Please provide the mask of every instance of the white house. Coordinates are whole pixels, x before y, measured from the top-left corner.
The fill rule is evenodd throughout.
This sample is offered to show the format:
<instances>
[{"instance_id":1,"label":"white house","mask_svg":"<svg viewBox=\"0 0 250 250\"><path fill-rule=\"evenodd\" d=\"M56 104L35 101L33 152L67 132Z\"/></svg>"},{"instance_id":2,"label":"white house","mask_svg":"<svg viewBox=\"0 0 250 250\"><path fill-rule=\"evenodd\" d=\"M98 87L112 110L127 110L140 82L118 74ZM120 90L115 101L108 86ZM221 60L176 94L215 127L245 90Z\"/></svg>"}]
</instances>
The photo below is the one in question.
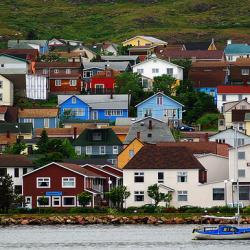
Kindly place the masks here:
<instances>
[{"instance_id":1,"label":"white house","mask_svg":"<svg viewBox=\"0 0 250 250\"><path fill-rule=\"evenodd\" d=\"M49 89L48 82L48 78L44 76L40 75L27 74L26 77L26 97L31 99L46 100L48 96L48 87Z\"/></svg>"},{"instance_id":2,"label":"white house","mask_svg":"<svg viewBox=\"0 0 250 250\"><path fill-rule=\"evenodd\" d=\"M168 61L163 60L155 57L154 57L150 59L142 62L133 66L133 72L141 74L143 77L148 78L153 80L155 78L153 77L161 76L165 74L173 77L177 80L183 80L183 67L179 66Z\"/></svg>"},{"instance_id":3,"label":"white house","mask_svg":"<svg viewBox=\"0 0 250 250\"><path fill-rule=\"evenodd\" d=\"M229 145L233 147L235 146L236 138L239 146L247 144L250 144L250 137L247 135L239 131L235 132L235 130L231 128L221 131L209 137L209 141L214 142L220 143L224 143Z\"/></svg>"},{"instance_id":4,"label":"white house","mask_svg":"<svg viewBox=\"0 0 250 250\"><path fill-rule=\"evenodd\" d=\"M221 112L223 112L223 106L225 103L232 102L237 102L243 100L243 99L250 100L250 86L248 85L221 85L217 87L217 109Z\"/></svg>"},{"instance_id":5,"label":"white house","mask_svg":"<svg viewBox=\"0 0 250 250\"><path fill-rule=\"evenodd\" d=\"M12 106L13 104L13 96L14 90L13 83L9 80L3 76L1 74L0 76L0 106Z\"/></svg>"},{"instance_id":6,"label":"white house","mask_svg":"<svg viewBox=\"0 0 250 250\"><path fill-rule=\"evenodd\" d=\"M227 45L224 51L225 52L226 60L230 62L234 62L239 58L248 58L250 55L250 45L246 44L232 44L232 42L233 41L229 40L227 41Z\"/></svg>"}]
</instances>

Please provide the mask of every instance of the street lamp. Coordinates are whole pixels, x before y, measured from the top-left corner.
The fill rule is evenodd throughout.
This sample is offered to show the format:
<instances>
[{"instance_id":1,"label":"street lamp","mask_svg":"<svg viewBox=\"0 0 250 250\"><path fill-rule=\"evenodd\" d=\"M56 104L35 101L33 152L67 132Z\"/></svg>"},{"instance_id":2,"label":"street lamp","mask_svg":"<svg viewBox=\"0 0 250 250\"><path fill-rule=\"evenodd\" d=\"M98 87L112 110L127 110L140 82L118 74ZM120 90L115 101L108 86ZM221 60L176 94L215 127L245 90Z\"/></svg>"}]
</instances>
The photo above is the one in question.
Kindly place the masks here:
<instances>
[{"instance_id":1,"label":"street lamp","mask_svg":"<svg viewBox=\"0 0 250 250\"><path fill-rule=\"evenodd\" d=\"M225 190L224 188L225 200L225 206L227 206L227 186L228 180L224 180Z\"/></svg>"}]
</instances>

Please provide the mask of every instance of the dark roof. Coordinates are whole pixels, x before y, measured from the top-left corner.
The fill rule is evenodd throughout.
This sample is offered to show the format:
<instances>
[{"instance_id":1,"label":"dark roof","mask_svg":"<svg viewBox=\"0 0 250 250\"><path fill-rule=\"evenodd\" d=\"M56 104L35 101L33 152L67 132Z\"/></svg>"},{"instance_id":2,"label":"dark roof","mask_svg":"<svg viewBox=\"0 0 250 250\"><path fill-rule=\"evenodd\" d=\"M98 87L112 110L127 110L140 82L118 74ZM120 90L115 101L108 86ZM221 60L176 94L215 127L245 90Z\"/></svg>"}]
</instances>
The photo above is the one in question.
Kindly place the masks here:
<instances>
[{"instance_id":1,"label":"dark roof","mask_svg":"<svg viewBox=\"0 0 250 250\"><path fill-rule=\"evenodd\" d=\"M87 128L81 133L77 139L72 142L73 146L79 146L98 145L122 145L122 143L112 129L108 128L95 129L91 129ZM102 136L101 140L97 140L93 141L93 134L95 133L99 133L99 131L102 135Z\"/></svg>"},{"instance_id":2,"label":"dark roof","mask_svg":"<svg viewBox=\"0 0 250 250\"><path fill-rule=\"evenodd\" d=\"M125 165L124 169L198 169L205 170L205 169L198 160L194 157L192 153L188 148L184 147L168 147L153 145L146 145L141 148L139 152Z\"/></svg>"},{"instance_id":3,"label":"dark roof","mask_svg":"<svg viewBox=\"0 0 250 250\"><path fill-rule=\"evenodd\" d=\"M97 165L102 166L107 164L111 164L106 160L108 159L102 158L88 158L86 159L65 159L64 162L69 163L71 163L79 165L86 165L84 164Z\"/></svg>"},{"instance_id":4,"label":"dark roof","mask_svg":"<svg viewBox=\"0 0 250 250\"><path fill-rule=\"evenodd\" d=\"M249 109L243 110L233 109L232 112L232 122L244 122L245 118L245 114L248 113L250 113L250 110Z\"/></svg>"},{"instance_id":5,"label":"dark roof","mask_svg":"<svg viewBox=\"0 0 250 250\"><path fill-rule=\"evenodd\" d=\"M26 86L26 75L24 74L0 74L12 82L14 86L14 90L16 91L17 90L24 92L25 92Z\"/></svg>"},{"instance_id":6,"label":"dark roof","mask_svg":"<svg viewBox=\"0 0 250 250\"><path fill-rule=\"evenodd\" d=\"M9 123L16 123L18 120L18 109L19 108L15 107L8 106L7 111L5 115L5 121Z\"/></svg>"},{"instance_id":7,"label":"dark roof","mask_svg":"<svg viewBox=\"0 0 250 250\"><path fill-rule=\"evenodd\" d=\"M77 62L37 62L36 61L35 66L36 69L41 68L79 68L81 67L81 63Z\"/></svg>"},{"instance_id":8,"label":"dark roof","mask_svg":"<svg viewBox=\"0 0 250 250\"><path fill-rule=\"evenodd\" d=\"M31 133L32 131L32 123L0 123L0 133L8 133L6 132L18 134L21 133Z\"/></svg>"},{"instance_id":9,"label":"dark roof","mask_svg":"<svg viewBox=\"0 0 250 250\"><path fill-rule=\"evenodd\" d=\"M185 43L185 46L186 50L208 50L209 46L210 46L211 42L187 42L189 43Z\"/></svg>"},{"instance_id":10,"label":"dark roof","mask_svg":"<svg viewBox=\"0 0 250 250\"><path fill-rule=\"evenodd\" d=\"M22 155L15 155L4 154L0 155L0 167L33 167L34 165L31 160L29 160L26 156Z\"/></svg>"}]
</instances>

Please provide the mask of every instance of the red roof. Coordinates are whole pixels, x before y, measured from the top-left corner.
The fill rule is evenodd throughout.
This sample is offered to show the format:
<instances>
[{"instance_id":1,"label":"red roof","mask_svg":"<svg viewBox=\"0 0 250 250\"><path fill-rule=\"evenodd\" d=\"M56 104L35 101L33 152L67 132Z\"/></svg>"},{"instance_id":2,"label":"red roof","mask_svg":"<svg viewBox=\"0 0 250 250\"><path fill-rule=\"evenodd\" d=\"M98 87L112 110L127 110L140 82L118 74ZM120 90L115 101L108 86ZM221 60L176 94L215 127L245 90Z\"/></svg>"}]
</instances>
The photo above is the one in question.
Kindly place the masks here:
<instances>
[{"instance_id":1,"label":"red roof","mask_svg":"<svg viewBox=\"0 0 250 250\"><path fill-rule=\"evenodd\" d=\"M81 63L77 62L36 62L35 67L36 68L79 68L81 67Z\"/></svg>"},{"instance_id":2,"label":"red roof","mask_svg":"<svg viewBox=\"0 0 250 250\"><path fill-rule=\"evenodd\" d=\"M234 86L230 85L224 85L222 86L218 86L217 89L218 94L250 94L250 86L246 85L235 86L234 84Z\"/></svg>"}]
</instances>

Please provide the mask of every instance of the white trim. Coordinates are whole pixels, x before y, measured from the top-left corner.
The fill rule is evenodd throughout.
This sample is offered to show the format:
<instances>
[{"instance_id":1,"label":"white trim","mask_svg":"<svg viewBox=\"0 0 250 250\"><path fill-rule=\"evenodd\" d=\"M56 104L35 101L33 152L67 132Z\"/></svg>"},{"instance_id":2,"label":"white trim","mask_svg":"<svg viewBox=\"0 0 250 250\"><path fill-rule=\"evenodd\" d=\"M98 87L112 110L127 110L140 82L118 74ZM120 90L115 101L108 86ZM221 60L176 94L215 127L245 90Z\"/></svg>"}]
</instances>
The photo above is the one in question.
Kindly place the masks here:
<instances>
[{"instance_id":1,"label":"white trim","mask_svg":"<svg viewBox=\"0 0 250 250\"><path fill-rule=\"evenodd\" d=\"M61 185L62 183L62 188L75 188L76 186L76 177L62 177L62 181ZM63 183L65 178L69 179L70 178L74 179L74 185L72 186L64 186Z\"/></svg>"},{"instance_id":2,"label":"white trim","mask_svg":"<svg viewBox=\"0 0 250 250\"><path fill-rule=\"evenodd\" d=\"M102 169L102 165L101 168L99 168L89 164L85 164L85 165L80 166L83 168L84 168L88 166L89 167L93 168L97 170L99 170L104 173L108 174L116 178L123 178L119 176L114 174L115 173L111 173Z\"/></svg>"},{"instance_id":3,"label":"white trim","mask_svg":"<svg viewBox=\"0 0 250 250\"><path fill-rule=\"evenodd\" d=\"M105 155L106 153L106 146L99 146L99 155ZM101 153L101 148L104 148L104 153Z\"/></svg>"},{"instance_id":4,"label":"white trim","mask_svg":"<svg viewBox=\"0 0 250 250\"><path fill-rule=\"evenodd\" d=\"M51 205L51 207L61 207L61 196L52 196ZM55 198L59 198L59 205L54 205L54 200Z\"/></svg>"},{"instance_id":5,"label":"white trim","mask_svg":"<svg viewBox=\"0 0 250 250\"><path fill-rule=\"evenodd\" d=\"M86 155L92 155L92 146L86 146L85 151ZM87 150L88 147L89 150Z\"/></svg>"},{"instance_id":6,"label":"white trim","mask_svg":"<svg viewBox=\"0 0 250 250\"><path fill-rule=\"evenodd\" d=\"M118 171L122 173L123 173L123 170L112 166L107 164L104 165L100 167L102 168L107 167L113 168L113 169ZM137 139L136 137L134 140Z\"/></svg>"},{"instance_id":7,"label":"white trim","mask_svg":"<svg viewBox=\"0 0 250 250\"><path fill-rule=\"evenodd\" d=\"M44 129L45 128L49 128L50 126L50 119L48 118L44 118ZM45 126L45 125L47 125L49 126ZM46 121L46 122L45 123L45 121ZM47 124L46 123L47 121Z\"/></svg>"},{"instance_id":8,"label":"white trim","mask_svg":"<svg viewBox=\"0 0 250 250\"><path fill-rule=\"evenodd\" d=\"M62 196L62 203L61 201L62 207L76 207L76 196ZM74 204L72 205L64 205L64 198L74 198Z\"/></svg>"},{"instance_id":9,"label":"white trim","mask_svg":"<svg viewBox=\"0 0 250 250\"><path fill-rule=\"evenodd\" d=\"M37 202L37 207L50 207L51 205L51 196L37 196L36 201L37 201L36 204ZM49 202L49 204L47 205L39 205L38 201L40 197L41 199L43 197L48 198Z\"/></svg>"},{"instance_id":10,"label":"white trim","mask_svg":"<svg viewBox=\"0 0 250 250\"><path fill-rule=\"evenodd\" d=\"M37 177L36 180L36 188L50 188L51 186L51 178L49 177ZM44 187L38 186L38 179L49 179L49 185Z\"/></svg>"}]
</instances>

